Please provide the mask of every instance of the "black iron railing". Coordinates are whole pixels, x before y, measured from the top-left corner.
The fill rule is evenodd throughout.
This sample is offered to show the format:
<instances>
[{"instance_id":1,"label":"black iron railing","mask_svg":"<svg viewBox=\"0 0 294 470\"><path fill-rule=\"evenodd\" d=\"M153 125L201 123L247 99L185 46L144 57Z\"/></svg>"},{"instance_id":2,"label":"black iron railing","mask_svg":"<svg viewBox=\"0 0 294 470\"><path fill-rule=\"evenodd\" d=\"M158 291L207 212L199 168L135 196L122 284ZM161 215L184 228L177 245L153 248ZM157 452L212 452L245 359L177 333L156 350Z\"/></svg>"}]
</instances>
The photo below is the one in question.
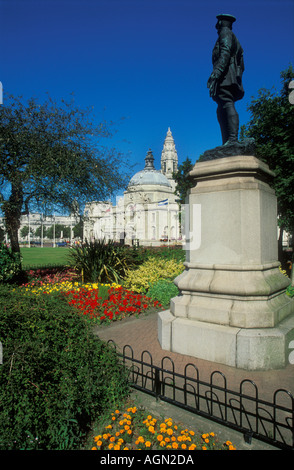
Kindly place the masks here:
<instances>
[{"instance_id":1,"label":"black iron railing","mask_svg":"<svg viewBox=\"0 0 294 470\"><path fill-rule=\"evenodd\" d=\"M160 366L154 366L152 356L149 351L142 351L140 360L135 358L131 345L125 345L122 353L116 352L121 357L129 372L130 385L134 388L154 396L158 399L169 403L228 427L243 434L246 442L250 443L253 438L263 441L275 447L286 450L294 450L294 398L291 392L284 389L279 389L274 392L272 402L266 401L260 398L257 386L253 381L246 379L241 382L238 391L234 391L227 388L227 379L221 371L215 371L211 373L209 383L201 380L198 368L194 364L188 363L185 367L183 373L176 372L173 360L167 356L162 358ZM116 347L110 339L109 343Z\"/></svg>"}]
</instances>

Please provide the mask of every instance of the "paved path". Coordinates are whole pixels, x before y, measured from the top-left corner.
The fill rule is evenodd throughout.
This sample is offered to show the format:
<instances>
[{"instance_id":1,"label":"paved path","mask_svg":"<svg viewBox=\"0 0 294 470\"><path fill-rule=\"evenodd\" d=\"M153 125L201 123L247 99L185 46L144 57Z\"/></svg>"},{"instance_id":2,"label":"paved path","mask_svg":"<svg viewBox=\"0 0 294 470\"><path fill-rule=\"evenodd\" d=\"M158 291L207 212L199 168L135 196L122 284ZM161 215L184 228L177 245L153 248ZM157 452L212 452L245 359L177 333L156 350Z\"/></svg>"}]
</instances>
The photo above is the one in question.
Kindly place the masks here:
<instances>
[{"instance_id":1,"label":"paved path","mask_svg":"<svg viewBox=\"0 0 294 470\"><path fill-rule=\"evenodd\" d=\"M172 359L175 365L175 371L181 373L187 363L195 364L199 371L201 380L209 382L211 373L216 370L221 371L227 379L227 388L238 391L240 382L244 379L248 379L254 381L258 388L260 396L265 399L272 399L273 394L278 388L283 388L291 392L294 396L294 364L290 364L284 369L265 371L247 371L228 366L167 351L162 350L157 337L157 313L153 313L148 315L137 318L128 318L122 321L111 324L102 328L97 328L96 332L102 340L113 340L117 346L118 350L121 350L123 346L127 344L131 346L134 352L134 357L139 360L143 351L149 351L152 356L154 365L161 365L161 361L163 357L168 356Z\"/></svg>"}]
</instances>

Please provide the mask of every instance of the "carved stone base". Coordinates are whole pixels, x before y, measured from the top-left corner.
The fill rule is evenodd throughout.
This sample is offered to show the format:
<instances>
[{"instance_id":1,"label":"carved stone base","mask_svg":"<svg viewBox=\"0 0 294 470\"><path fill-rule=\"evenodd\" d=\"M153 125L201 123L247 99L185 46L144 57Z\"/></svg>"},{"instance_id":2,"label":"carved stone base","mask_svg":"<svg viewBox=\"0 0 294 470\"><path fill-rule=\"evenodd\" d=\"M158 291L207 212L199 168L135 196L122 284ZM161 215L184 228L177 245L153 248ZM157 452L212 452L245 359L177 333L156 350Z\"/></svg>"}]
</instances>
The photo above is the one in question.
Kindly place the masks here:
<instances>
[{"instance_id":1,"label":"carved stone base","mask_svg":"<svg viewBox=\"0 0 294 470\"><path fill-rule=\"evenodd\" d=\"M170 301L170 310L158 315L158 338L163 349L249 370L263 370L286 367L290 353L289 345L294 339L294 301L284 293L290 281L279 269L277 242L277 201L271 182L274 175L265 164L253 156L240 155L196 163L189 175L196 183L189 193L189 212L190 234L187 238L186 269L175 281L181 294Z\"/></svg>"}]
</instances>

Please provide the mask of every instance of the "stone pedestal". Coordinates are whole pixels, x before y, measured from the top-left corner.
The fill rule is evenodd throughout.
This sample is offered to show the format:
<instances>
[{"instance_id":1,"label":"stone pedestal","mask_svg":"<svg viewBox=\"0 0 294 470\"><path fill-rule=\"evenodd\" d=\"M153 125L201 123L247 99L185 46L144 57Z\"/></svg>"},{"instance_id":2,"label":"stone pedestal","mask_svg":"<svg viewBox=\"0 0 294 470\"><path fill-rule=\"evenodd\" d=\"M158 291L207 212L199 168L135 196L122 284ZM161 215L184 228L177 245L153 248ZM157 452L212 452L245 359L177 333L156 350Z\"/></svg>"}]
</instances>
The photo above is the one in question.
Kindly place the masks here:
<instances>
[{"instance_id":1,"label":"stone pedestal","mask_svg":"<svg viewBox=\"0 0 294 470\"><path fill-rule=\"evenodd\" d=\"M174 280L180 291L180 295L172 300L169 311L161 312L158 319L158 338L163 349L249 370L263 370L286 367L290 353L289 344L294 338L294 301L284 293L290 282L279 270L277 247L277 210L276 197L271 185L273 174L265 163L252 156L236 156L197 163L190 174L195 180L195 186L190 190L189 199L190 239L188 243L186 270Z\"/></svg>"}]
</instances>

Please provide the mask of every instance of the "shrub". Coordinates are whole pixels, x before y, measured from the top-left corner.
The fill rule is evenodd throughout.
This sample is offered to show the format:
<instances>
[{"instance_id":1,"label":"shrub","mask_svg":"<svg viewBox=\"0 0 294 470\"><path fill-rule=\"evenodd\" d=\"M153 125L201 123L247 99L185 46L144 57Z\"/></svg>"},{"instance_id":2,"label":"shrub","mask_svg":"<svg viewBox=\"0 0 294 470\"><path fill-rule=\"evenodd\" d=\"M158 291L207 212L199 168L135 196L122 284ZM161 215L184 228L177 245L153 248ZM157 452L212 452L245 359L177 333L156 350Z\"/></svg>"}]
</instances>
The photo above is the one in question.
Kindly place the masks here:
<instances>
[{"instance_id":1,"label":"shrub","mask_svg":"<svg viewBox=\"0 0 294 470\"><path fill-rule=\"evenodd\" d=\"M85 321L67 302L65 298L58 294L44 295L22 295L17 289L13 292L5 286L0 286L0 303L1 313L0 322L1 340L3 344L3 364L0 368L0 450L38 449L55 450L78 448L92 421L108 406L112 406L128 393L127 379L124 367L118 360L115 351L95 337Z\"/></svg>"},{"instance_id":2,"label":"shrub","mask_svg":"<svg viewBox=\"0 0 294 470\"><path fill-rule=\"evenodd\" d=\"M146 293L151 286L161 279L173 280L177 276L184 270L184 266L182 262L174 259L167 260L159 258L150 258L135 270L129 271L124 281L124 285L131 290L137 292L142 292Z\"/></svg>"},{"instance_id":3,"label":"shrub","mask_svg":"<svg viewBox=\"0 0 294 470\"><path fill-rule=\"evenodd\" d=\"M171 298L175 297L179 294L179 290L173 281L167 280L159 280L159 281L153 284L149 289L146 295L151 298L155 300L158 300L163 307L167 307L169 305Z\"/></svg>"},{"instance_id":4,"label":"shrub","mask_svg":"<svg viewBox=\"0 0 294 470\"><path fill-rule=\"evenodd\" d=\"M287 295L291 296L289 297L294 297L294 286L290 285L286 290Z\"/></svg>"},{"instance_id":5,"label":"shrub","mask_svg":"<svg viewBox=\"0 0 294 470\"><path fill-rule=\"evenodd\" d=\"M4 244L0 242L0 282L5 283L12 282L16 281L17 277L21 274L21 261L20 254L14 253Z\"/></svg>"},{"instance_id":6,"label":"shrub","mask_svg":"<svg viewBox=\"0 0 294 470\"><path fill-rule=\"evenodd\" d=\"M128 259L124 247L117 246L113 241L97 240L88 242L72 247L69 253L70 260L77 271L83 274L84 280L87 282L98 282L103 283L120 282L121 278L126 274L128 267Z\"/></svg>"}]
</instances>

